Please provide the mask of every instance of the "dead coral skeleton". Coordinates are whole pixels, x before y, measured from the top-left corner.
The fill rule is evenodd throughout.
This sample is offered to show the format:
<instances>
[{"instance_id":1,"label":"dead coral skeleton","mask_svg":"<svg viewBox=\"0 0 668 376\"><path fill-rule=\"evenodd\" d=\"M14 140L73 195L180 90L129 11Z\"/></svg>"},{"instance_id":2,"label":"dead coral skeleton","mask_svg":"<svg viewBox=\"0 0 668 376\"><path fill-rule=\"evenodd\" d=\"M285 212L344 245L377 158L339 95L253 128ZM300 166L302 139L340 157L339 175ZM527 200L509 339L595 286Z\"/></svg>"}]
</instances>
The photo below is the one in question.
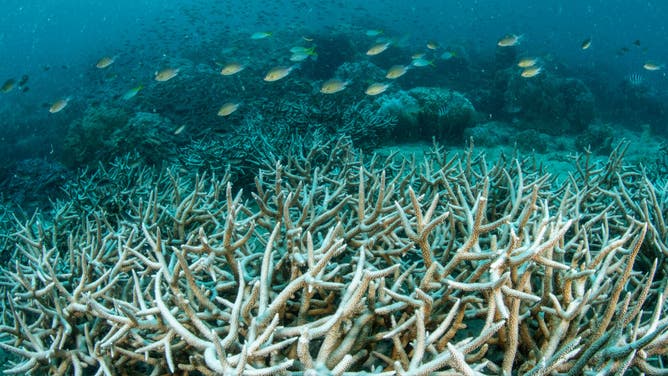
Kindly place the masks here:
<instances>
[{"instance_id":1,"label":"dead coral skeleton","mask_svg":"<svg viewBox=\"0 0 668 376\"><path fill-rule=\"evenodd\" d=\"M662 374L668 342L667 283L655 277L666 269L659 261L665 240L660 198L645 175L624 171L614 158L605 166L590 165L578 157L577 170L563 185L518 159L491 164L472 150L452 158L437 147L422 161L390 155L364 161L344 139L272 164L257 175L252 199L233 189L227 178L138 173L137 187L117 196L125 201L117 212L78 210L65 203L47 222L36 216L13 231L14 258L0 276L5 295L0 347L17 357L5 373L74 374L153 374L198 372L205 375L348 374L361 371L384 375L479 374L622 373L629 368L649 374ZM82 185L92 189L96 182L82 180Z\"/></svg>"}]
</instances>

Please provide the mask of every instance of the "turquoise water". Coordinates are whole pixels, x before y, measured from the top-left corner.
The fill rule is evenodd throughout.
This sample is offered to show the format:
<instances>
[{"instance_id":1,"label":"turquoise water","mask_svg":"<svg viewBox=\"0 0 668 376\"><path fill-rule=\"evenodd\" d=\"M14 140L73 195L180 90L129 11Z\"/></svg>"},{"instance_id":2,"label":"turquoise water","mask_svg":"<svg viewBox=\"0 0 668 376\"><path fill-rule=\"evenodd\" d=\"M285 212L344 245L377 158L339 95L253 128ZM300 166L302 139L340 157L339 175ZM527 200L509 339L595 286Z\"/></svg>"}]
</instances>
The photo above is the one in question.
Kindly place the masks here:
<instances>
[{"instance_id":1,"label":"turquoise water","mask_svg":"<svg viewBox=\"0 0 668 376\"><path fill-rule=\"evenodd\" d=\"M353 135L357 146L366 150L410 142L440 142L461 148L471 136L479 146L511 147L518 142L526 151L547 152L554 150L576 153L593 144L593 151L605 155L613 143L623 138L651 140L639 145L644 154L661 154L667 119L666 45L668 41L663 15L668 12L666 3L641 1L541 3L516 1L434 2L308 2L172 1L73 2L51 1L30 2L10 1L2 3L0 39L4 60L0 68L0 79L7 84L0 98L2 124L0 177L7 198L30 205L30 198L12 196L33 178L29 174L72 172L98 162L106 163L134 149L146 155L146 147L131 143L149 137L166 147L151 156L149 163L174 162L187 148L194 149L214 135L226 138L255 122L282 123L286 134L320 132L331 135ZM471 105L464 123L438 117L443 105L407 104L404 92L421 87L452 90ZM371 115L396 117L382 132L359 130ZM319 93L321 84L332 77L346 82L345 90L330 96ZM263 82L264 75L275 66L293 67L288 76L276 83ZM127 121L138 113L156 114L155 124L136 129ZM523 58L535 59L536 78L519 78L523 70L516 65ZM363 92L373 82L392 83L385 93L372 97ZM395 80L385 79L385 72L396 64L409 67L407 74ZM178 75L168 82L156 82L155 73L166 68L179 69ZM240 63L245 70L228 78L218 73L230 62ZM303 62L290 61L292 47L313 48ZM239 105L236 112L227 117L215 116L224 102ZM389 44L387 50L373 57L364 53L377 42ZM517 36L517 45L499 48L498 41L509 34ZM351 119L350 114L363 109L370 115L363 119ZM96 68L96 63L105 57L114 61L107 68ZM251 39L255 32L270 32L269 38ZM66 104L58 113L48 111L55 104ZM289 106L301 108L301 113L287 112ZM418 67L411 58L424 54ZM35 163L47 170L35 172Z\"/></svg>"},{"instance_id":2,"label":"turquoise water","mask_svg":"<svg viewBox=\"0 0 668 376\"><path fill-rule=\"evenodd\" d=\"M347 274L328 264L328 290L351 281L360 241L370 241L368 269L394 268L422 278L429 272L408 229L423 216L452 214L429 238L444 265L457 245L470 243L475 208L489 200L482 226L500 220L489 235L475 236L475 252L538 244L543 233L564 230L553 245L559 266L581 257L582 265L561 269L529 261L520 270L537 273L517 289L537 294L548 269L558 286L577 268L591 267L581 280L600 288L587 319L606 310L607 299L645 220L651 224L632 278L620 285L638 297L653 259L665 259L668 156L667 2L653 1L327 1L5 1L0 4L0 85L0 278L4 297L16 298L19 312L41 339L25 338L11 326L19 321L5 298L1 344L36 351L42 340L79 354L91 375L101 353L115 362L113 373L140 364L128 374L147 372L153 365L135 357L151 352L156 372L173 372L161 350L138 350L168 334L153 330L156 310L137 314L136 298L155 305L153 286L161 286L173 307L199 303L198 298L179 303L168 287L191 288L185 281L159 284L161 273L150 243L162 233L170 269L177 263L174 251L186 250L198 283L222 308L202 319L213 328L227 325L239 276L229 260L236 257L247 266L245 300L253 300L250 286L261 278L261 253L274 226L280 230L271 300L305 269L304 243L323 244L338 220L353 228L370 216L390 218L349 232L347 248L336 260ZM319 293L310 318L293 295L280 325L292 326L322 317L344 297ZM89 293L66 295L89 272L115 289L93 296L101 306L72 305L66 321L59 310L65 301L89 298ZM651 310L665 288L665 265L660 262L646 308L622 330L610 325L610 335L627 336L634 323L648 329ZM466 326L453 340L476 335L484 320L481 302L491 301L486 291L467 295ZM229 224L233 241L249 236L232 256L217 254L216 268L193 250L208 240L218 248ZM547 336L537 323L553 314L546 296L522 305L522 312L532 314L528 330L546 346ZM457 295L446 299L436 287L406 299L436 299L428 332L446 317ZM373 352L396 355L382 334L391 318L370 320L377 332L357 337ZM628 243L603 263L614 282L599 283L600 264L590 262L611 240L623 236ZM77 364L65 349L32 369L71 372ZM121 348L134 353L135 358L117 358L117 349L86 348L90 327L97 346L118 329ZM148 320L127 332L102 313L136 314ZM470 272L487 281L491 250L478 270L469 259L457 266L458 279ZM356 364L350 371L392 369L376 354ZM255 309L247 303L238 346L253 333ZM203 354L178 352L174 355L185 368L203 364ZM417 291L417 277L397 278L397 272L386 283ZM653 348L645 366L664 367L666 350ZM571 331L587 342L596 320L585 320ZM504 350L495 336L487 358L501 366ZM516 357L524 372L535 365L539 355L537 351ZM401 334L409 356L420 325ZM116 269L107 267L122 253L133 261ZM406 320L419 311L409 308L391 319ZM29 286L43 287L45 298L35 299ZM299 374L311 366L296 362L289 370ZM193 331L187 312L173 313ZM666 306L658 316L664 339ZM594 358L586 369L606 371ZM58 273L59 290L45 282ZM13 367L31 356L10 357ZM632 370L637 373L644 361L639 354ZM520 240L507 235L518 224ZM565 307L569 298L555 290ZM484 372L499 374L491 365Z\"/></svg>"}]
</instances>

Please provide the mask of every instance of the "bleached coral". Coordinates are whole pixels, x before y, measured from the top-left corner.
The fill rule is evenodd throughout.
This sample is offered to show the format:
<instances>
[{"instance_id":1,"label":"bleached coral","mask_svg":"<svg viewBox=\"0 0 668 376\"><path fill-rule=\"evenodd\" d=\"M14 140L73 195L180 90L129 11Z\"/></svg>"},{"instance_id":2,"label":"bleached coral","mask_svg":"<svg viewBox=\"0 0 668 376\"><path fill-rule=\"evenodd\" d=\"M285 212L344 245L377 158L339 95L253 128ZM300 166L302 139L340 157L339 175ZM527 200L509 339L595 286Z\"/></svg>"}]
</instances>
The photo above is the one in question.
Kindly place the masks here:
<instances>
[{"instance_id":1,"label":"bleached coral","mask_svg":"<svg viewBox=\"0 0 668 376\"><path fill-rule=\"evenodd\" d=\"M661 248L659 224L654 208L652 219L633 212L621 216L615 199L627 205L626 194L636 197L618 153L604 166L589 165L587 158L577 158L577 173L563 186L518 160L501 159L492 165L470 149L465 155L450 157L437 147L422 161L389 157L363 160L344 140L336 144L303 151L303 155L267 165L258 175L252 198L233 190L226 177L182 176L176 171L136 175L138 190L130 193L122 211L107 213L98 210L82 213L64 204L47 225L36 218L18 228L14 237L14 264L5 269L1 281L7 293L0 346L21 358L7 373L83 374L84 368L104 374L155 374L198 371L205 375L332 374L361 371L377 374L426 375L441 371L468 374L545 374L555 371L577 375L585 371L659 371L668 345L668 319L664 303L667 284L653 277L666 269L656 261ZM638 271L643 264L650 263L645 274Z\"/></svg>"}]
</instances>

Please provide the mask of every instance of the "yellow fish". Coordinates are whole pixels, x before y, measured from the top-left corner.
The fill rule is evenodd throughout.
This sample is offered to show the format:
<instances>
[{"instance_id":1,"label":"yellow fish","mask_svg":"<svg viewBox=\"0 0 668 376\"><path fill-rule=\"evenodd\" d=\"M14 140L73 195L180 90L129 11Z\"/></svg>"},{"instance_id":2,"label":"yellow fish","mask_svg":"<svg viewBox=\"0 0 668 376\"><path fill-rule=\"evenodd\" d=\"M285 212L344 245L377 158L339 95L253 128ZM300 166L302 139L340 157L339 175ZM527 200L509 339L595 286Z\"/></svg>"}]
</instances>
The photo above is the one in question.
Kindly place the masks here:
<instances>
[{"instance_id":1,"label":"yellow fish","mask_svg":"<svg viewBox=\"0 0 668 376\"><path fill-rule=\"evenodd\" d=\"M373 83L365 90L365 94L372 96L378 95L384 92L389 88L390 84L384 83Z\"/></svg>"},{"instance_id":2,"label":"yellow fish","mask_svg":"<svg viewBox=\"0 0 668 376\"><path fill-rule=\"evenodd\" d=\"M396 79L402 76L408 71L409 67L410 66L398 65L394 65L388 70L386 75L385 77L389 79Z\"/></svg>"},{"instance_id":3,"label":"yellow fish","mask_svg":"<svg viewBox=\"0 0 668 376\"><path fill-rule=\"evenodd\" d=\"M581 48L582 50L586 50L591 47L592 41L591 37L587 38L581 43Z\"/></svg>"},{"instance_id":4,"label":"yellow fish","mask_svg":"<svg viewBox=\"0 0 668 376\"><path fill-rule=\"evenodd\" d=\"M11 78L7 80L6 80L0 89L3 93L7 93L14 89L16 85L16 80L12 78Z\"/></svg>"},{"instance_id":5,"label":"yellow fish","mask_svg":"<svg viewBox=\"0 0 668 376\"><path fill-rule=\"evenodd\" d=\"M103 69L108 67L114 63L116 58L114 55L114 57L104 56L97 61L96 66L97 68L102 69Z\"/></svg>"},{"instance_id":6,"label":"yellow fish","mask_svg":"<svg viewBox=\"0 0 668 376\"><path fill-rule=\"evenodd\" d=\"M217 114L219 116L223 117L228 116L235 112L239 107L241 103L231 102L227 102L221 106Z\"/></svg>"},{"instance_id":7,"label":"yellow fish","mask_svg":"<svg viewBox=\"0 0 668 376\"><path fill-rule=\"evenodd\" d=\"M294 65L289 67L282 66L278 66L271 69L264 77L264 81L269 82L274 82L286 77L288 75L298 66Z\"/></svg>"},{"instance_id":8,"label":"yellow fish","mask_svg":"<svg viewBox=\"0 0 668 376\"><path fill-rule=\"evenodd\" d=\"M370 56L374 56L379 54L386 50L390 46L390 42L385 42L383 43L378 43L374 45L367 50L366 55Z\"/></svg>"},{"instance_id":9,"label":"yellow fish","mask_svg":"<svg viewBox=\"0 0 668 376\"><path fill-rule=\"evenodd\" d=\"M498 40L497 45L501 47L510 47L518 45L522 37L520 34L519 36L514 34L508 34Z\"/></svg>"},{"instance_id":10,"label":"yellow fish","mask_svg":"<svg viewBox=\"0 0 668 376\"><path fill-rule=\"evenodd\" d=\"M518 67L522 68L526 68L530 67L535 66L538 60L537 58L527 57L520 59L518 63L517 64Z\"/></svg>"},{"instance_id":11,"label":"yellow fish","mask_svg":"<svg viewBox=\"0 0 668 376\"><path fill-rule=\"evenodd\" d=\"M427 48L431 50L435 50L439 48L439 44L437 42L433 41L429 41L426 46L427 46Z\"/></svg>"},{"instance_id":12,"label":"yellow fish","mask_svg":"<svg viewBox=\"0 0 668 376\"><path fill-rule=\"evenodd\" d=\"M655 62L649 61L642 65L645 70L652 71L656 71L661 70L664 66L663 64L659 64Z\"/></svg>"},{"instance_id":13,"label":"yellow fish","mask_svg":"<svg viewBox=\"0 0 668 376\"><path fill-rule=\"evenodd\" d=\"M526 68L522 71L521 76L525 78L530 78L534 77L538 75L542 72L542 67L538 66L532 66L527 68Z\"/></svg>"},{"instance_id":14,"label":"yellow fish","mask_svg":"<svg viewBox=\"0 0 668 376\"><path fill-rule=\"evenodd\" d=\"M67 97L68 98L63 98L58 100L51 105L49 109L50 114L51 113L56 113L62 111L68 104L71 98Z\"/></svg>"},{"instance_id":15,"label":"yellow fish","mask_svg":"<svg viewBox=\"0 0 668 376\"><path fill-rule=\"evenodd\" d=\"M345 89L350 82L351 81L343 81L339 79L335 78L326 81L321 85L320 93L327 94L332 94L337 93Z\"/></svg>"},{"instance_id":16,"label":"yellow fish","mask_svg":"<svg viewBox=\"0 0 668 376\"><path fill-rule=\"evenodd\" d=\"M229 63L223 67L220 73L225 76L233 75L240 72L245 69L245 66L238 63Z\"/></svg>"},{"instance_id":17,"label":"yellow fish","mask_svg":"<svg viewBox=\"0 0 668 376\"><path fill-rule=\"evenodd\" d=\"M169 80L177 76L179 72L179 68L167 68L160 71L156 72L155 73L155 80L160 82L164 82Z\"/></svg>"}]
</instances>

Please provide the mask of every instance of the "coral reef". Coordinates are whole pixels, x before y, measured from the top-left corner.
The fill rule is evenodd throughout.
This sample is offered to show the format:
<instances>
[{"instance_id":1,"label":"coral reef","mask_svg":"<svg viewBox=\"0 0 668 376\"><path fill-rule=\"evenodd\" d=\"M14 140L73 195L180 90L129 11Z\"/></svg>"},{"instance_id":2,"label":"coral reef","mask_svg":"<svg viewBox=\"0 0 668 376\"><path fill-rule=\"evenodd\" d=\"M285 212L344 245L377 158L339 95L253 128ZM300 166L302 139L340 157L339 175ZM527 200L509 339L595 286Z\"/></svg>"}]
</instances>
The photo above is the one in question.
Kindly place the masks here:
<instances>
[{"instance_id":1,"label":"coral reef","mask_svg":"<svg viewBox=\"0 0 668 376\"><path fill-rule=\"evenodd\" d=\"M521 116L521 127L525 129L533 129L553 135L570 134L583 131L594 119L595 114L594 97L588 87L580 80L573 78L564 78L552 73L547 72L531 79L527 79L519 75L515 68L510 68L497 73L496 86L503 91L497 95L504 98L504 108L506 112L515 116Z\"/></svg>"},{"instance_id":2,"label":"coral reef","mask_svg":"<svg viewBox=\"0 0 668 376\"><path fill-rule=\"evenodd\" d=\"M578 150L590 150L596 153L608 154L613 148L614 144L617 140L615 138L615 130L610 124L592 123L575 139L575 145Z\"/></svg>"},{"instance_id":3,"label":"coral reef","mask_svg":"<svg viewBox=\"0 0 668 376\"><path fill-rule=\"evenodd\" d=\"M69 125L67 132L63 141L63 152L62 159L64 163L70 166L82 166L96 163L101 160L105 160L110 153L107 147L109 138L116 130L125 126L130 117L129 113L122 109L109 107L102 105L100 106L92 106L87 109L81 118L76 120Z\"/></svg>"},{"instance_id":4,"label":"coral reef","mask_svg":"<svg viewBox=\"0 0 668 376\"><path fill-rule=\"evenodd\" d=\"M644 124L650 124L653 132L664 137L668 135L663 118L668 111L666 107L665 95L653 85L648 84L643 77L638 74L634 74L625 78L617 85L609 87L605 92L600 94L600 101L603 102L602 108L606 113L606 118L616 122L623 123L630 129L637 130L643 130L639 127Z\"/></svg>"},{"instance_id":5,"label":"coral reef","mask_svg":"<svg viewBox=\"0 0 668 376\"><path fill-rule=\"evenodd\" d=\"M60 188L71 176L71 172L66 169L62 164L44 159L25 159L10 167L8 175L4 179L0 180L0 190L2 194L3 201L8 201L17 207L29 212L39 207L49 207L49 200L58 197Z\"/></svg>"},{"instance_id":6,"label":"coral reef","mask_svg":"<svg viewBox=\"0 0 668 376\"><path fill-rule=\"evenodd\" d=\"M417 99L410 95L407 91L399 90L399 91L382 96L374 101L379 107L378 113L387 114L396 118L398 122L396 132L396 136L411 139L416 139L420 136L419 127L419 114L421 110Z\"/></svg>"},{"instance_id":7,"label":"coral reef","mask_svg":"<svg viewBox=\"0 0 668 376\"><path fill-rule=\"evenodd\" d=\"M534 129L526 129L518 132L515 137L515 142L519 150L524 152L539 151L543 151L547 150L551 144L551 137Z\"/></svg>"},{"instance_id":8,"label":"coral reef","mask_svg":"<svg viewBox=\"0 0 668 376\"><path fill-rule=\"evenodd\" d=\"M377 101L380 107L379 113L389 113L398 119L398 125L395 129L394 137L401 139L409 139L430 140L433 136L440 142L462 141L462 137L465 129L472 126L475 120L476 112L470 101L462 94L456 91L445 88L435 87L417 87L406 91L401 91L381 97Z\"/></svg>"},{"instance_id":9,"label":"coral reef","mask_svg":"<svg viewBox=\"0 0 668 376\"><path fill-rule=\"evenodd\" d=\"M350 137L354 144L365 149L370 149L378 146L385 142L390 134L395 131L399 120L391 114L379 111L374 105L367 101L363 101L347 107L342 116L341 125L336 131L338 137Z\"/></svg>"},{"instance_id":10,"label":"coral reef","mask_svg":"<svg viewBox=\"0 0 668 376\"><path fill-rule=\"evenodd\" d=\"M150 165L158 164L162 161L174 158L177 144L174 132L176 127L169 119L154 113L137 112L128 121L124 126L113 131L108 141L108 147L114 152L110 155L123 155L132 152L138 153L142 160Z\"/></svg>"},{"instance_id":11,"label":"coral reef","mask_svg":"<svg viewBox=\"0 0 668 376\"><path fill-rule=\"evenodd\" d=\"M99 162L109 163L117 156L136 151L146 163L155 164L173 157L177 145L173 134L175 127L170 120L154 113L137 112L132 115L121 108L102 106L88 108L83 117L70 124L64 143L62 159L69 166L82 166L95 164Z\"/></svg>"},{"instance_id":12,"label":"coral reef","mask_svg":"<svg viewBox=\"0 0 668 376\"><path fill-rule=\"evenodd\" d=\"M473 139L478 146L486 146L490 147L505 144L511 144L512 137L516 132L514 128L509 124L497 121L489 121L491 122L482 123L466 129L463 136L467 139Z\"/></svg>"},{"instance_id":13,"label":"coral reef","mask_svg":"<svg viewBox=\"0 0 668 376\"><path fill-rule=\"evenodd\" d=\"M418 102L421 109L420 116L420 121L423 125L423 133L430 135L435 134L440 142L445 142L450 138L460 140L464 130L468 127L472 126L475 118L475 110L471 102L462 94L450 89L435 87L416 87L408 91L409 95L413 96Z\"/></svg>"},{"instance_id":14,"label":"coral reef","mask_svg":"<svg viewBox=\"0 0 668 376\"><path fill-rule=\"evenodd\" d=\"M5 293L0 347L18 357L5 372L55 374L153 374L198 372L204 375L342 374L356 372L386 375L471 374L623 373L628 369L648 373L664 372L668 339L666 264L665 190L656 190L644 172L623 165L624 144L615 148L606 164L594 164L587 153L575 157L572 176L561 184L519 159L500 159L492 164L471 149L461 156L449 156L437 146L421 161L396 157L363 159L344 138L333 144L284 151L289 157L265 161L250 198L228 184L229 176L187 175L177 168L158 171L121 164L81 181L71 191L73 201L115 175L133 176L118 186L118 210L76 207L64 200L49 218L34 217L13 230L10 244L15 263L4 268L0 281Z\"/></svg>"},{"instance_id":15,"label":"coral reef","mask_svg":"<svg viewBox=\"0 0 668 376\"><path fill-rule=\"evenodd\" d=\"M175 124L187 124L193 133L203 130L221 127L221 118L216 115L219 107L224 103L231 100L237 100L240 92L247 84L249 91L261 93L261 84L246 82L239 78L222 77L219 72L220 68L213 64L205 64L185 58L164 58L159 66L179 68L179 74L168 82L153 82L147 83L147 88L142 91L142 100L138 102L136 110L148 113L156 113L171 120Z\"/></svg>"}]
</instances>

